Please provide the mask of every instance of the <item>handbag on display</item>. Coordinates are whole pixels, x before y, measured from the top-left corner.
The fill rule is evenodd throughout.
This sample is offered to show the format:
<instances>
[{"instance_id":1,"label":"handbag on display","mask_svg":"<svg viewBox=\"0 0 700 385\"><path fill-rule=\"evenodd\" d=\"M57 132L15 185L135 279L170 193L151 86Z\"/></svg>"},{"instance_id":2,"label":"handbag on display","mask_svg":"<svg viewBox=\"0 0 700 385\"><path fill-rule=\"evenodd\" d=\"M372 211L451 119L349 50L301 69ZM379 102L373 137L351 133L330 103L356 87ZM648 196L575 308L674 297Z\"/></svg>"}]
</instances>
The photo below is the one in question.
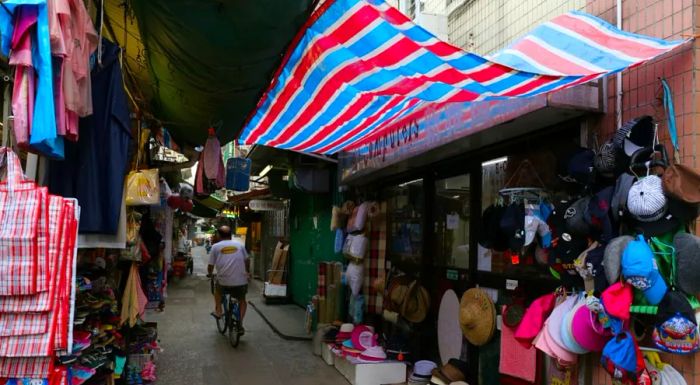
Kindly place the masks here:
<instances>
[{"instance_id":1,"label":"handbag on display","mask_svg":"<svg viewBox=\"0 0 700 385\"><path fill-rule=\"evenodd\" d=\"M339 228L335 230L335 237L334 252L337 253L341 253L343 250L345 235L344 231Z\"/></svg>"},{"instance_id":2,"label":"handbag on display","mask_svg":"<svg viewBox=\"0 0 700 385\"><path fill-rule=\"evenodd\" d=\"M369 244L368 238L364 234L354 236L350 245L348 251L347 255L355 259L360 259L360 260L364 258L368 250Z\"/></svg>"},{"instance_id":3,"label":"handbag on display","mask_svg":"<svg viewBox=\"0 0 700 385\"><path fill-rule=\"evenodd\" d=\"M351 234L348 234L345 239L345 242L342 248L342 251L344 255L350 257L351 255L351 249L355 236Z\"/></svg>"},{"instance_id":4,"label":"handbag on display","mask_svg":"<svg viewBox=\"0 0 700 385\"><path fill-rule=\"evenodd\" d=\"M330 226L331 232L341 228L345 227L345 222L347 218L343 211L341 207L337 206L333 206L332 209L331 222Z\"/></svg>"},{"instance_id":5,"label":"handbag on display","mask_svg":"<svg viewBox=\"0 0 700 385\"><path fill-rule=\"evenodd\" d=\"M23 184L24 178L19 158L11 149L1 148L0 153L6 173L5 181L7 186L0 192L0 265L0 296L21 295L28 295L47 290L48 284L46 273L48 266L47 250L48 242L40 242L40 237L46 238L49 231L48 226L48 190L44 187L37 187L34 183Z\"/></svg>"},{"instance_id":6,"label":"handbag on display","mask_svg":"<svg viewBox=\"0 0 700 385\"><path fill-rule=\"evenodd\" d=\"M675 118L675 114L671 91L666 79L661 80L664 92L664 106L667 114L669 135L671 139L674 153L674 162L667 167L662 176L663 186L664 192L670 196L686 203L695 204L700 204L700 175L696 171L689 167L680 163L679 148Z\"/></svg>"}]
</instances>

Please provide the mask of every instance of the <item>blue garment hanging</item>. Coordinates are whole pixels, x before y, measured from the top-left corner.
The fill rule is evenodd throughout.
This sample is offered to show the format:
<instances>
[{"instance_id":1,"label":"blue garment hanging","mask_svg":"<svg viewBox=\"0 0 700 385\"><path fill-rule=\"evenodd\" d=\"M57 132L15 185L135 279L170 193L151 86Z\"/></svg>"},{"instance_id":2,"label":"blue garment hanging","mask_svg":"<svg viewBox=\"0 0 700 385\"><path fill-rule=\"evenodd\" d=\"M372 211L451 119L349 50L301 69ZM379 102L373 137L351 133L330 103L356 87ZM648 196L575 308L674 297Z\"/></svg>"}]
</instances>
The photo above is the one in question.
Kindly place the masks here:
<instances>
[{"instance_id":1,"label":"blue garment hanging","mask_svg":"<svg viewBox=\"0 0 700 385\"><path fill-rule=\"evenodd\" d=\"M103 43L102 65L98 65L91 71L93 110L93 114L80 120L80 136L77 143L70 142L66 143L65 160L50 162L49 191L58 195L77 198L81 208L85 214L81 217L79 228L81 234L117 234L123 196L124 180L128 170L130 149L132 145L132 139L130 127L130 113L123 85L121 69L119 63L120 48L115 44L105 39Z\"/></svg>"},{"instance_id":2,"label":"blue garment hanging","mask_svg":"<svg viewBox=\"0 0 700 385\"><path fill-rule=\"evenodd\" d=\"M57 135L53 88L53 77L49 30L47 0L7 0L3 2L6 12L0 12L0 22L1 48L4 55L9 57L14 29L14 21L15 9L20 6L31 7L36 7L38 16L36 34L36 42L33 46L33 62L37 76L37 85L30 141L30 146L48 157L59 159L64 159L64 147L63 138Z\"/></svg>"}]
</instances>

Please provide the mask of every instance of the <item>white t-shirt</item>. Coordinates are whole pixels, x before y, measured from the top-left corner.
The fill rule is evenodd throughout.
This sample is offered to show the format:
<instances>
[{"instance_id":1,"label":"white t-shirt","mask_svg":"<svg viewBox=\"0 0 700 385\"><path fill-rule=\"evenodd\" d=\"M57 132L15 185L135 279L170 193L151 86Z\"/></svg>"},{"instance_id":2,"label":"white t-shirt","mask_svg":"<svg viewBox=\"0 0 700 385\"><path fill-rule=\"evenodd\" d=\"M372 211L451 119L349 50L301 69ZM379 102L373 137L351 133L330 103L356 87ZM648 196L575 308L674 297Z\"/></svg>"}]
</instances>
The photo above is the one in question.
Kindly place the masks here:
<instances>
[{"instance_id":1,"label":"white t-shirt","mask_svg":"<svg viewBox=\"0 0 700 385\"><path fill-rule=\"evenodd\" d=\"M248 255L244 247L240 242L233 240L224 240L213 245L210 251L209 264L215 266L218 280L220 285L225 286L240 286L248 284L246 269L245 265Z\"/></svg>"}]
</instances>

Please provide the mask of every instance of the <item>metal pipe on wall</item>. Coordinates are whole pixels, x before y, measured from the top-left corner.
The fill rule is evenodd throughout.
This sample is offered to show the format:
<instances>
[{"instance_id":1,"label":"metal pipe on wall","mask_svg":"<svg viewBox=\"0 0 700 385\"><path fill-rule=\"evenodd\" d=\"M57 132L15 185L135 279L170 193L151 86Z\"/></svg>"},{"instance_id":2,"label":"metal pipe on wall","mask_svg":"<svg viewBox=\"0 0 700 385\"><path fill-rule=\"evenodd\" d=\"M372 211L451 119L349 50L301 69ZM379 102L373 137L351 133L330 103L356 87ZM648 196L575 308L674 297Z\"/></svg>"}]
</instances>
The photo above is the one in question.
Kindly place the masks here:
<instances>
[{"instance_id":1,"label":"metal pipe on wall","mask_svg":"<svg viewBox=\"0 0 700 385\"><path fill-rule=\"evenodd\" d=\"M616 74L616 128L619 128L622 124L622 98L623 94L622 77L622 73L620 72ZM622 29L622 0L616 0L616 25L618 29Z\"/></svg>"}]
</instances>

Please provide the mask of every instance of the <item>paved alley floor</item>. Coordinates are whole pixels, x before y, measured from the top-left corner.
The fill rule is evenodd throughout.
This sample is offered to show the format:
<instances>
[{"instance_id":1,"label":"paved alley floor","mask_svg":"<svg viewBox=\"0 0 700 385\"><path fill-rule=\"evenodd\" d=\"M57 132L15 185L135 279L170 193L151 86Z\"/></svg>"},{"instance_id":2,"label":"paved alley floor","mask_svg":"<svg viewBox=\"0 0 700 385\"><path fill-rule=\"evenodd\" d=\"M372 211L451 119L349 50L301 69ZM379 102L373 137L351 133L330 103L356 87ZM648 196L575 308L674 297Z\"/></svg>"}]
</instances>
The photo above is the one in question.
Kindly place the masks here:
<instances>
[{"instance_id":1,"label":"paved alley floor","mask_svg":"<svg viewBox=\"0 0 700 385\"><path fill-rule=\"evenodd\" d=\"M195 257L195 275L170 284L164 313L148 313L147 320L158 322L159 336L163 352L159 354L156 363L157 367L158 385L232 385L245 384L348 385L347 381L332 367L326 365L321 358L313 355L310 341L287 341L275 334L250 306L244 322L246 332L237 349L232 348L225 337L217 333L215 321L209 314L212 310L213 304L209 289L209 282L206 278L206 264L204 248L198 247L193 250ZM258 293L249 293L254 301Z\"/></svg>"}]
</instances>

